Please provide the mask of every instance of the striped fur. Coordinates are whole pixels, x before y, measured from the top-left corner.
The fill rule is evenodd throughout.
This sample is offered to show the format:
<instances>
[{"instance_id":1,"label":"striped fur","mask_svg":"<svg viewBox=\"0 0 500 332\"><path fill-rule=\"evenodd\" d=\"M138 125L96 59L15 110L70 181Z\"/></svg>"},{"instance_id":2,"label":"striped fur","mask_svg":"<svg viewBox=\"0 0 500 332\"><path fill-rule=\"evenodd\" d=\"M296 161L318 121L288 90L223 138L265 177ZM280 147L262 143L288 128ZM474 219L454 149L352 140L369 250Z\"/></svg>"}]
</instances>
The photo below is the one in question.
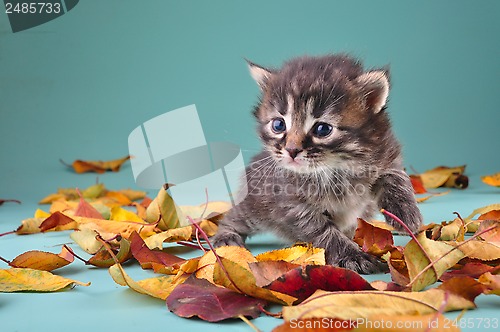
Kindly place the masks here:
<instances>
[{"instance_id":1,"label":"striped fur","mask_svg":"<svg viewBox=\"0 0 500 332\"><path fill-rule=\"evenodd\" d=\"M264 147L247 168L246 173L248 193L240 204L231 210L220 223L218 232L213 240L216 246L229 245L243 246L247 237L262 231L270 231L291 242L301 241L325 248L328 263L352 269L362 273L372 273L384 270L386 266L361 250L351 239L357 224L357 217L370 218L377 209L383 208L396 214L415 232L423 222L408 177L403 170L400 146L393 134L385 107L390 85L386 70L364 71L360 62L346 55L329 55L322 57L303 57L291 60L278 70L271 70L249 63L251 73L261 88L262 96L254 112L258 125L258 132ZM320 136L316 128L321 124L333 128L328 135ZM286 130L279 132L272 126L275 120L285 122ZM398 230L402 227L389 218L388 222Z\"/></svg>"}]
</instances>

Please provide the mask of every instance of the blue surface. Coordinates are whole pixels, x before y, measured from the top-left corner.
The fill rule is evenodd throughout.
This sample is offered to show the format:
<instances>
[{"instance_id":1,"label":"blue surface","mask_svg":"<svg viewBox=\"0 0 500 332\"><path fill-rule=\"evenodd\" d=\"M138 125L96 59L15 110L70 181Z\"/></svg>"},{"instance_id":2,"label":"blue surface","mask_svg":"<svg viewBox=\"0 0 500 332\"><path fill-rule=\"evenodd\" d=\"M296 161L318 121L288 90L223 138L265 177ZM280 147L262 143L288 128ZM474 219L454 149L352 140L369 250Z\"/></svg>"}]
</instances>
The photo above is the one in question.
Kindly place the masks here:
<instances>
[{"instance_id":1,"label":"blue surface","mask_svg":"<svg viewBox=\"0 0 500 332\"><path fill-rule=\"evenodd\" d=\"M500 28L500 1L424 1L409 3L398 1L251 1L176 1L86 0L80 2L68 13L50 22L22 32L12 33L5 12L0 13L0 198L20 199L23 205L7 203L0 207L0 232L12 230L35 211L39 199L61 187L86 187L97 180L94 174L77 175L65 169L57 159L111 159L127 155L127 135L143 122L167 111L196 103L208 141L230 141L240 145L247 159L260 148L250 113L259 90L248 74L243 57L264 65L277 66L290 56L343 51L362 57L368 67L391 64L392 87L389 108L396 133L404 145L405 162L421 171L442 164L452 165L467 164L471 182L469 189L433 199L421 205L427 223L453 219L453 210L466 215L477 207L500 201L499 190L480 183L479 176L500 171L499 137L498 131L500 96L497 83L500 72L498 33ZM241 321L213 324L179 318L167 311L163 303L116 285L105 270L93 269L76 262L57 273L85 282L92 281L91 286L50 294L0 294L0 328L2 332L43 330L64 331L112 330L202 329L206 331L249 331ZM67 232L19 237L11 235L0 238L0 255L9 259L31 249L59 252L60 244L70 242ZM499 317L499 297L481 295L477 301L479 309L467 313L465 317ZM135 187L130 167L126 165L121 172L100 175L99 179L112 189ZM276 240L268 235L251 239L253 253L277 247ZM265 332L281 321L265 317L254 321ZM133 264L126 269L136 280L152 274Z\"/></svg>"}]
</instances>

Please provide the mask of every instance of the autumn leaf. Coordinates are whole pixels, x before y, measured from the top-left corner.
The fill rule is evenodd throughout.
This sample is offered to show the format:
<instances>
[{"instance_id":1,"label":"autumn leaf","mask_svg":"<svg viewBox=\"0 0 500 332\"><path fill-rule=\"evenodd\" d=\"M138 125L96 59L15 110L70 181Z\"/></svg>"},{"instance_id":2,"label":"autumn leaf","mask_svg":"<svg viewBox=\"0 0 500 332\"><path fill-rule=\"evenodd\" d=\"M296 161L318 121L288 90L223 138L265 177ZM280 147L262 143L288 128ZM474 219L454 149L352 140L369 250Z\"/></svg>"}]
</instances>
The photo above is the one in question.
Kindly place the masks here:
<instances>
[{"instance_id":1,"label":"autumn leaf","mask_svg":"<svg viewBox=\"0 0 500 332\"><path fill-rule=\"evenodd\" d=\"M499 295L500 297L500 275L493 275L492 273L488 272L480 276L478 280L481 284L482 284L488 289L484 292L487 294L492 294Z\"/></svg>"},{"instance_id":2,"label":"autumn leaf","mask_svg":"<svg viewBox=\"0 0 500 332\"><path fill-rule=\"evenodd\" d=\"M437 313L442 306L445 312L450 311L475 308L474 302L455 294L441 289L434 288L422 292L360 291L329 292L318 290L314 294L299 305L283 307L283 318L287 321L294 319L301 319L325 317L330 317L345 320L355 320L359 318L368 318L375 315L389 315L393 316L412 315L423 315Z\"/></svg>"},{"instance_id":3,"label":"autumn leaf","mask_svg":"<svg viewBox=\"0 0 500 332\"><path fill-rule=\"evenodd\" d=\"M204 279L199 279L192 276L182 284L176 287L168 297L166 302L169 310L181 317L189 318L195 316L206 321L215 322L232 318L237 318L241 316L255 318L261 314L261 308L267 305L266 301L249 297L228 289L213 284Z\"/></svg>"},{"instance_id":4,"label":"autumn leaf","mask_svg":"<svg viewBox=\"0 0 500 332\"><path fill-rule=\"evenodd\" d=\"M289 248L280 249L267 252L260 254L255 257L257 261L275 261L280 260L300 265L325 265L325 258L324 249L320 248L315 248L310 245L304 245L300 244Z\"/></svg>"},{"instance_id":5,"label":"autumn leaf","mask_svg":"<svg viewBox=\"0 0 500 332\"><path fill-rule=\"evenodd\" d=\"M80 197L80 200L78 205L74 213L75 216L91 218L98 219L103 219L102 215L91 205L87 202L85 200L78 190L77 191Z\"/></svg>"},{"instance_id":6,"label":"autumn leaf","mask_svg":"<svg viewBox=\"0 0 500 332\"><path fill-rule=\"evenodd\" d=\"M39 227L39 232L45 232L51 230L55 231L75 229L77 228L77 224L75 220L61 212L57 212L59 211L53 213L42 222Z\"/></svg>"},{"instance_id":7,"label":"autumn leaf","mask_svg":"<svg viewBox=\"0 0 500 332\"><path fill-rule=\"evenodd\" d=\"M0 270L0 292L17 292L22 291L45 292L51 292L60 290L74 285L89 286L91 283L84 283L74 280L61 277L53 274L47 271L44 271L27 268L11 268L9 269L4 269Z\"/></svg>"},{"instance_id":8,"label":"autumn leaf","mask_svg":"<svg viewBox=\"0 0 500 332\"><path fill-rule=\"evenodd\" d=\"M159 229L165 231L169 229L177 228L181 226L181 221L185 220L184 216L180 215L180 210L175 203L172 198L167 191L170 185L166 183L159 191L157 195L149 205L146 211L146 221L150 223L157 223Z\"/></svg>"},{"instance_id":9,"label":"autumn leaf","mask_svg":"<svg viewBox=\"0 0 500 332\"><path fill-rule=\"evenodd\" d=\"M422 194L427 193L427 191L424 186L421 178L417 175L410 175L409 178L410 176L411 183L414 190L415 194Z\"/></svg>"},{"instance_id":10,"label":"autumn leaf","mask_svg":"<svg viewBox=\"0 0 500 332\"><path fill-rule=\"evenodd\" d=\"M78 173L92 172L101 173L108 171L118 172L120 169L123 163L130 159L130 156L126 156L126 157L114 160L106 161L95 161L75 160L71 166L65 163L64 161L60 160L63 164L69 167L72 167L75 172Z\"/></svg>"},{"instance_id":11,"label":"autumn leaf","mask_svg":"<svg viewBox=\"0 0 500 332\"><path fill-rule=\"evenodd\" d=\"M425 189L429 189L436 188L444 186L444 187L457 188L464 189L468 187L468 177L463 174L465 170L465 165L461 166L453 167L440 166L417 175L412 175L413 178L419 178Z\"/></svg>"},{"instance_id":12,"label":"autumn leaf","mask_svg":"<svg viewBox=\"0 0 500 332\"><path fill-rule=\"evenodd\" d=\"M383 255L393 248L394 244L393 237L391 231L384 229L380 228L370 224L362 219L358 219L358 228L357 228L354 236L354 240L357 244L361 246L363 251L379 257Z\"/></svg>"},{"instance_id":13,"label":"autumn leaf","mask_svg":"<svg viewBox=\"0 0 500 332\"><path fill-rule=\"evenodd\" d=\"M483 215L491 211L496 210L500 210L500 203L497 203L493 204L481 207L476 209L468 216L463 220L467 221L471 221L476 215ZM477 218L480 219L481 219L481 217Z\"/></svg>"},{"instance_id":14,"label":"autumn leaf","mask_svg":"<svg viewBox=\"0 0 500 332\"><path fill-rule=\"evenodd\" d=\"M151 249L163 249L163 242L171 242L186 241L191 239L192 234L193 230L192 231L192 226L184 226L184 227L169 229L166 231L149 236L145 240L146 245Z\"/></svg>"},{"instance_id":15,"label":"autumn leaf","mask_svg":"<svg viewBox=\"0 0 500 332\"><path fill-rule=\"evenodd\" d=\"M280 260L276 261L265 261L253 262L249 263L250 269L254 276L256 280L256 286L263 287L268 285L289 271L294 269L300 266L300 265Z\"/></svg>"},{"instance_id":16,"label":"autumn leaf","mask_svg":"<svg viewBox=\"0 0 500 332\"><path fill-rule=\"evenodd\" d=\"M421 290L437 281L441 275L463 258L465 257L461 250L452 250L454 247L443 242L427 239L424 232L418 234L416 238L419 241L412 240L407 244L404 250L404 257L409 274L412 292ZM432 267L423 272L430 264Z\"/></svg>"},{"instance_id":17,"label":"autumn leaf","mask_svg":"<svg viewBox=\"0 0 500 332\"><path fill-rule=\"evenodd\" d=\"M24 253L18 256L8 264L12 267L19 268L29 268L39 270L47 271L51 271L65 266L73 262L75 256L64 246L60 254L56 254L48 252L32 250Z\"/></svg>"},{"instance_id":18,"label":"autumn leaf","mask_svg":"<svg viewBox=\"0 0 500 332\"><path fill-rule=\"evenodd\" d=\"M117 235L118 234L125 238L129 238L129 237L134 231L138 233L142 236L147 237L156 234L155 229L156 225L152 225L145 222L141 223L137 222L131 222L125 221L119 222L111 220L97 219L91 218L77 217L73 217L78 224L78 229L83 230L87 229L94 230L98 233L102 235L103 234L109 233Z\"/></svg>"},{"instance_id":19,"label":"autumn leaf","mask_svg":"<svg viewBox=\"0 0 500 332\"><path fill-rule=\"evenodd\" d=\"M477 278L483 274L487 272L493 271L495 268L486 264L478 262L469 262L459 269L445 272L440 278L440 280L445 281L455 277L464 276L468 276L473 278Z\"/></svg>"},{"instance_id":20,"label":"autumn leaf","mask_svg":"<svg viewBox=\"0 0 500 332\"><path fill-rule=\"evenodd\" d=\"M477 234L481 233L480 238L490 243L494 243L499 245L500 247L500 221L498 220L483 220L479 225L478 229L476 233Z\"/></svg>"},{"instance_id":21,"label":"autumn leaf","mask_svg":"<svg viewBox=\"0 0 500 332\"><path fill-rule=\"evenodd\" d=\"M187 278L187 275L179 277L173 276L163 276L145 279L139 281L135 281L128 275L120 264L115 264L109 268L109 272L114 281L121 286L126 286L139 293L163 300L167 298L173 290Z\"/></svg>"},{"instance_id":22,"label":"autumn leaf","mask_svg":"<svg viewBox=\"0 0 500 332\"><path fill-rule=\"evenodd\" d=\"M271 290L257 286L255 278L250 270L243 265L225 258L221 257L221 261L224 267L222 268L218 263L214 267L213 279L215 284L234 290L253 297L280 304L285 304L290 305L295 302L297 298Z\"/></svg>"},{"instance_id":23,"label":"autumn leaf","mask_svg":"<svg viewBox=\"0 0 500 332\"><path fill-rule=\"evenodd\" d=\"M403 254L404 248L399 247L395 247L382 257L387 261L392 280L398 284L403 286L408 284L410 282L408 270Z\"/></svg>"},{"instance_id":24,"label":"autumn leaf","mask_svg":"<svg viewBox=\"0 0 500 332\"><path fill-rule=\"evenodd\" d=\"M104 247L88 260L88 264L90 264L98 267L107 268L117 263L122 263L130 259L132 255L131 250L130 243L126 238L121 238L119 242L119 248L118 252L114 253L115 258L109 253L108 249Z\"/></svg>"},{"instance_id":25,"label":"autumn leaf","mask_svg":"<svg viewBox=\"0 0 500 332\"><path fill-rule=\"evenodd\" d=\"M301 319L290 321L286 321L282 324L273 329L272 332L329 332L334 331L338 332L347 331L356 331L357 322L355 321L343 320L332 318L326 320L323 318L310 318L306 319Z\"/></svg>"},{"instance_id":26,"label":"autumn leaf","mask_svg":"<svg viewBox=\"0 0 500 332\"><path fill-rule=\"evenodd\" d=\"M252 254L252 253L245 248L234 246L225 246L214 249L220 258L225 258L234 262L238 262L244 268L249 271L250 271L249 263L257 262L256 258ZM209 282L214 283L214 273L215 265L218 264L214 252L208 250L201 258L199 262L199 267L196 273L196 277L199 278L207 279Z\"/></svg>"},{"instance_id":27,"label":"autumn leaf","mask_svg":"<svg viewBox=\"0 0 500 332\"><path fill-rule=\"evenodd\" d=\"M310 296L318 289L329 291L346 291L373 290L373 288L367 281L354 271L338 267L327 265L306 265L308 266L299 267L287 272L264 288L285 294L298 298L293 304L298 304Z\"/></svg>"},{"instance_id":28,"label":"autumn leaf","mask_svg":"<svg viewBox=\"0 0 500 332\"><path fill-rule=\"evenodd\" d=\"M485 176L482 176L481 179L483 182L491 186L500 187L500 172L497 173Z\"/></svg>"},{"instance_id":29,"label":"autumn leaf","mask_svg":"<svg viewBox=\"0 0 500 332\"><path fill-rule=\"evenodd\" d=\"M21 204L21 201L13 199L0 199L0 206L4 204L4 203L11 202L19 204Z\"/></svg>"},{"instance_id":30,"label":"autumn leaf","mask_svg":"<svg viewBox=\"0 0 500 332\"><path fill-rule=\"evenodd\" d=\"M153 269L157 273L165 273L170 272L169 274L179 269L180 264L185 262L185 259L176 256L159 250L150 250L146 245L143 239L139 235L139 234L135 232L130 235L131 247L131 251L133 256L140 264L143 269Z\"/></svg>"}]
</instances>

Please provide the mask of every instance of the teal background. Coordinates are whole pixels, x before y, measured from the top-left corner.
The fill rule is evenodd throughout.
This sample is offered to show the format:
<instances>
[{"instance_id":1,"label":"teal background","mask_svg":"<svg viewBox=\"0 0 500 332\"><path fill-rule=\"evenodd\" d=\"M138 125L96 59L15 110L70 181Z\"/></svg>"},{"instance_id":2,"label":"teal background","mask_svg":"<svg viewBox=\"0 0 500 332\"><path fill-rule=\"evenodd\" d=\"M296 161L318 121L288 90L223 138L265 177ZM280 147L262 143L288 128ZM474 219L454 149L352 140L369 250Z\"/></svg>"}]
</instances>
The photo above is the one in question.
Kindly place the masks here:
<instances>
[{"instance_id":1,"label":"teal background","mask_svg":"<svg viewBox=\"0 0 500 332\"><path fill-rule=\"evenodd\" d=\"M127 137L134 128L156 115L194 103L198 109L207 139L211 141L230 141L241 145L247 161L259 148L250 111L257 100L258 88L248 74L244 57L266 66L277 66L290 57L306 54L313 55L335 52L348 52L362 59L368 68L390 64L392 80L389 108L396 133L404 146L405 164L421 171L442 164L450 165L467 164L471 182L470 189L434 199L421 206L427 222L449 220L456 209L466 216L476 207L500 201L499 191L481 183L478 176L500 171L498 94L499 63L500 1L220 1L178 1L82 0L76 7L58 19L20 33L12 33L6 14L0 12L0 198L16 198L24 203L19 206L7 203L0 207L0 232L14 229L20 221L32 215L39 199L61 187L85 187L95 182L96 174L76 175L60 164L59 157L70 163L75 159L114 159L128 154ZM41 326L57 330L87 330L93 326L130 330L135 327L144 330L185 327L213 330L250 330L241 322L216 325L178 318L166 311L160 302L133 293L114 284L105 271L87 271L87 267L77 268L77 263L62 270L62 275L94 283L91 287L53 294L1 294L0 299L1 331L29 331ZM9 259L29 249L57 251L55 245L70 241L66 233L24 237L10 236L0 238L0 255ZM107 173L98 177L110 188L136 187L128 163L120 173ZM482 296L478 300L480 310L468 313L466 317L498 317L498 298ZM270 318L260 318L254 322L265 332L280 322ZM264 250L271 237L263 236L254 240L254 251ZM52 323L48 317L58 311L62 316L59 323ZM130 266L132 276L144 274L135 266ZM189 139L190 125L185 122L186 136L178 139Z\"/></svg>"}]
</instances>

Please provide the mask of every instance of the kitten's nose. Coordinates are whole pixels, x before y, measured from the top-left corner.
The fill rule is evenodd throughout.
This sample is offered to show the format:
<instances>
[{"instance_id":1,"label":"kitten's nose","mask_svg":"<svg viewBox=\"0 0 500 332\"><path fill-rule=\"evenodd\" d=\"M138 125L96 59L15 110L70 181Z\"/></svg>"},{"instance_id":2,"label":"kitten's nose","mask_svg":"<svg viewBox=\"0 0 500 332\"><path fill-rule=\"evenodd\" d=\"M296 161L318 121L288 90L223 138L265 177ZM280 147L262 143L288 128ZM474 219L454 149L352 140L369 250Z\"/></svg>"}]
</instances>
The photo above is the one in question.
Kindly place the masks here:
<instances>
[{"instance_id":1,"label":"kitten's nose","mask_svg":"<svg viewBox=\"0 0 500 332\"><path fill-rule=\"evenodd\" d=\"M285 149L289 154L292 159L295 159L298 154L303 151L302 149L294 148L285 148Z\"/></svg>"}]
</instances>

